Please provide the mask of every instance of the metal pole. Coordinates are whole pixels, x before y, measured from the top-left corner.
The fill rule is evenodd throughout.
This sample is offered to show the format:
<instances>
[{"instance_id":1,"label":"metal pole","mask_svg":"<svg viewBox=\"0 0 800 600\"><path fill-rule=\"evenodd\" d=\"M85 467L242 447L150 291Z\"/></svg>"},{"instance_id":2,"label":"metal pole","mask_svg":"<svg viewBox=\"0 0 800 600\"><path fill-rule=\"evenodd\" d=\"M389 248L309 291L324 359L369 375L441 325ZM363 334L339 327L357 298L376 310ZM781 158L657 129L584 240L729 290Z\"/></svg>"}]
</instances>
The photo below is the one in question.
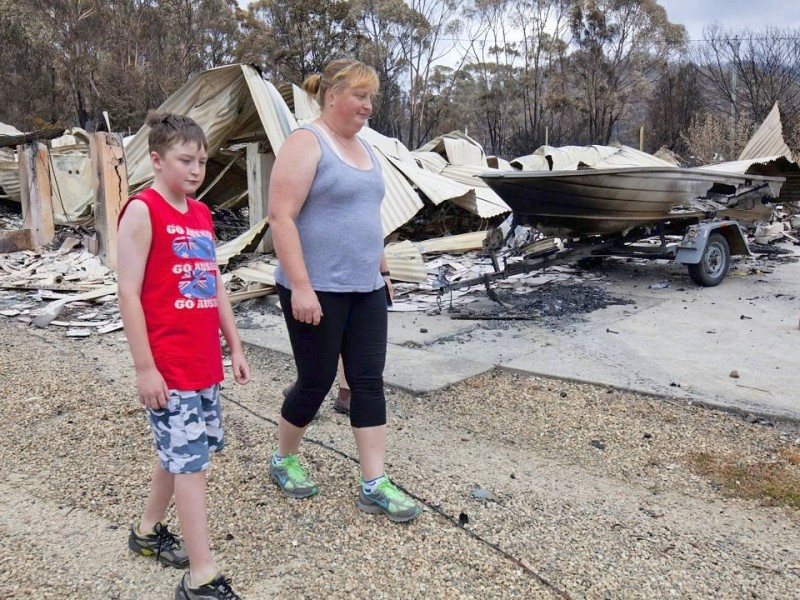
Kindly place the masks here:
<instances>
[{"instance_id":1,"label":"metal pole","mask_svg":"<svg viewBox=\"0 0 800 600\"><path fill-rule=\"evenodd\" d=\"M733 63L731 66L731 77L732 81L731 90L731 111L730 156L728 160L735 160L736 115L737 79L738 56L740 41L736 35L733 40L733 48L734 58Z\"/></svg>"}]
</instances>

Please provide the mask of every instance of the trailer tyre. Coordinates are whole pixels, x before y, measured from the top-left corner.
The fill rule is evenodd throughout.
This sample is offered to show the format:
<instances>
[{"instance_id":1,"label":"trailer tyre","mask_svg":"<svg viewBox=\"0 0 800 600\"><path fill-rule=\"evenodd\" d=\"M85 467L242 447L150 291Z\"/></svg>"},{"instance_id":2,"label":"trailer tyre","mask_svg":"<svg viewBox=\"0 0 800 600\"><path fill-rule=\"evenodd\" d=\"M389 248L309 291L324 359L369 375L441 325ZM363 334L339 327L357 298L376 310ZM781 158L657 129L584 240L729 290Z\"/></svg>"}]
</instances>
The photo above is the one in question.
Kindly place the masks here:
<instances>
[{"instance_id":1,"label":"trailer tyre","mask_svg":"<svg viewBox=\"0 0 800 600\"><path fill-rule=\"evenodd\" d=\"M701 260L698 264L692 264L688 265L689 274L693 281L701 286L708 287L712 287L717 285L726 277L730 264L730 250L729 245L724 236L719 233L712 233L709 238L703 253Z\"/></svg>"}]
</instances>

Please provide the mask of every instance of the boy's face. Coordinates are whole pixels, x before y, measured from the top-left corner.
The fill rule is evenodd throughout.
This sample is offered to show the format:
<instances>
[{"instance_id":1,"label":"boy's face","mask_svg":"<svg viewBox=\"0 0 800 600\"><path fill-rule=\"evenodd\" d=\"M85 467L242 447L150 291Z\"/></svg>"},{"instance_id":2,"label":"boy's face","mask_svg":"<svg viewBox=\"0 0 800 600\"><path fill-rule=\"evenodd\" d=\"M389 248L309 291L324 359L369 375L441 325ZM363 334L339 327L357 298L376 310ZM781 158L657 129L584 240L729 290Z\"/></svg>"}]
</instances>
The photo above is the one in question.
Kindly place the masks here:
<instances>
[{"instance_id":1,"label":"boy's face","mask_svg":"<svg viewBox=\"0 0 800 600\"><path fill-rule=\"evenodd\" d=\"M172 145L163 155L153 151L150 155L155 174L168 189L178 194L192 196L204 181L207 158L207 152L203 147L195 142L181 142Z\"/></svg>"}]
</instances>

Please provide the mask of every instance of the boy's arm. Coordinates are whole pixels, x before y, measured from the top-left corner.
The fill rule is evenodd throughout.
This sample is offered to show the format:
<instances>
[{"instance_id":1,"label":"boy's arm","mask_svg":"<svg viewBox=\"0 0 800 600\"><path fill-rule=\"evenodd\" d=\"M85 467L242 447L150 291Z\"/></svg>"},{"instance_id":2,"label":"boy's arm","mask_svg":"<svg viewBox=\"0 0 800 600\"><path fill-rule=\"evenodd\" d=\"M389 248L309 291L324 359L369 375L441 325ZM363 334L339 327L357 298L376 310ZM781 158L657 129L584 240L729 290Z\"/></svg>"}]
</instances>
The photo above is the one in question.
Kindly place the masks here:
<instances>
[{"instance_id":1,"label":"boy's arm","mask_svg":"<svg viewBox=\"0 0 800 600\"><path fill-rule=\"evenodd\" d=\"M242 346L236 325L231 304L226 292L225 287L219 272L217 272L217 292L218 308L220 320L220 328L229 348L231 357L233 374L236 382L243 385L250 381L250 369L243 352Z\"/></svg>"},{"instance_id":2,"label":"boy's arm","mask_svg":"<svg viewBox=\"0 0 800 600\"><path fill-rule=\"evenodd\" d=\"M167 385L156 367L147 335L144 313L141 301L141 293L146 263L152 240L152 236L149 212L145 204L134 199L126 208L119 225L118 241L118 291L120 312L128 342L135 366L137 391L142 404L151 409L162 409L166 407L169 394Z\"/></svg>"}]
</instances>

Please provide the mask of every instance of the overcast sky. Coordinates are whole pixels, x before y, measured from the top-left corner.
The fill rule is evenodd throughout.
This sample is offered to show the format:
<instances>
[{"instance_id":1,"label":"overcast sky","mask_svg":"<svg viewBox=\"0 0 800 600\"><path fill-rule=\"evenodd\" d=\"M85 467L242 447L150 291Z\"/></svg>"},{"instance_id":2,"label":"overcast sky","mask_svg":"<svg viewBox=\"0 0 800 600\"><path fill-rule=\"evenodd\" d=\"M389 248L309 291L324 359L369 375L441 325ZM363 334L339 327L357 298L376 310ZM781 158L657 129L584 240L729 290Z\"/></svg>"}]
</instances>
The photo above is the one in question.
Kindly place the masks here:
<instances>
[{"instance_id":1,"label":"overcast sky","mask_svg":"<svg viewBox=\"0 0 800 600\"><path fill-rule=\"evenodd\" d=\"M784 28L800 28L800 2L796 0L657 0L665 9L670 22L685 25L691 40L698 40L703 38L703 28L715 21L719 22L723 28L737 31L747 28L757 31L769 26Z\"/></svg>"}]
</instances>

